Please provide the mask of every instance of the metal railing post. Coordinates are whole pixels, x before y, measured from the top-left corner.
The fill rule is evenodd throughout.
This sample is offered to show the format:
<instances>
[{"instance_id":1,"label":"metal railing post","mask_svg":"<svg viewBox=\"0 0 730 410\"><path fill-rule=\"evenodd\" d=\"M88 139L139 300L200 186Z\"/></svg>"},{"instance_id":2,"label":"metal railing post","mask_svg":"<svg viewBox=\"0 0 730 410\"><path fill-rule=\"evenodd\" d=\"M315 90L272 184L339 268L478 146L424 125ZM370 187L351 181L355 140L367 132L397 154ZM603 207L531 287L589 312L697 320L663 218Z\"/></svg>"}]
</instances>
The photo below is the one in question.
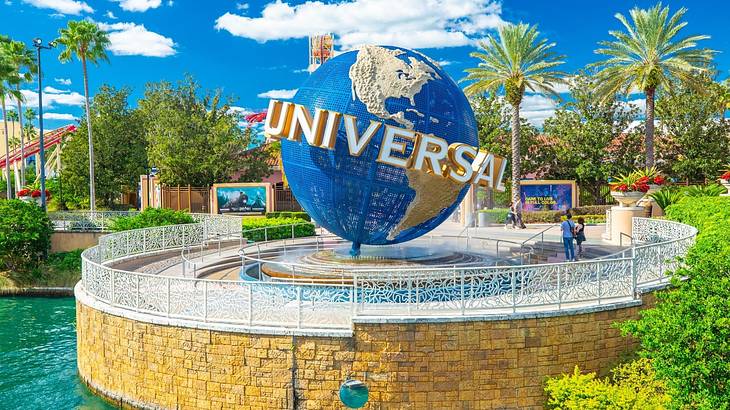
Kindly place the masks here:
<instances>
[{"instance_id":1,"label":"metal railing post","mask_svg":"<svg viewBox=\"0 0 730 410\"><path fill-rule=\"evenodd\" d=\"M297 286L297 328L301 330L302 320L302 288L301 286Z\"/></svg>"},{"instance_id":2,"label":"metal railing post","mask_svg":"<svg viewBox=\"0 0 730 410\"><path fill-rule=\"evenodd\" d=\"M460 277L461 281L460 288L461 308L461 312L462 316L465 315L466 306L465 293L465 276L464 271L462 268Z\"/></svg>"},{"instance_id":3,"label":"metal railing post","mask_svg":"<svg viewBox=\"0 0 730 410\"><path fill-rule=\"evenodd\" d=\"M516 272L512 269L511 276L511 283L512 303L512 309L513 313L516 313Z\"/></svg>"},{"instance_id":4,"label":"metal railing post","mask_svg":"<svg viewBox=\"0 0 730 410\"><path fill-rule=\"evenodd\" d=\"M168 276L166 279L167 283L167 312L167 317L169 317L171 312L170 313L171 307L171 277Z\"/></svg>"},{"instance_id":5,"label":"metal railing post","mask_svg":"<svg viewBox=\"0 0 730 410\"><path fill-rule=\"evenodd\" d=\"M264 241L267 242L268 242L268 227L265 227L264 230Z\"/></svg>"},{"instance_id":6,"label":"metal railing post","mask_svg":"<svg viewBox=\"0 0 730 410\"><path fill-rule=\"evenodd\" d=\"M557 273L558 277L557 278L557 282L558 302L558 310L562 309L561 308L562 300L562 294L561 279L562 273L561 275L561 270L562 269L558 268Z\"/></svg>"},{"instance_id":7,"label":"metal railing post","mask_svg":"<svg viewBox=\"0 0 730 410\"><path fill-rule=\"evenodd\" d=\"M207 322L208 318L208 302L207 304L208 298L208 281L204 279L203 284L203 288L204 296L203 300L204 304L204 311L203 309L204 315L204 321Z\"/></svg>"},{"instance_id":8,"label":"metal railing post","mask_svg":"<svg viewBox=\"0 0 730 410\"><path fill-rule=\"evenodd\" d=\"M632 286L632 299L636 299L637 295L638 285L638 277L636 266L636 254L635 247L632 246L631 251L631 264Z\"/></svg>"}]
</instances>

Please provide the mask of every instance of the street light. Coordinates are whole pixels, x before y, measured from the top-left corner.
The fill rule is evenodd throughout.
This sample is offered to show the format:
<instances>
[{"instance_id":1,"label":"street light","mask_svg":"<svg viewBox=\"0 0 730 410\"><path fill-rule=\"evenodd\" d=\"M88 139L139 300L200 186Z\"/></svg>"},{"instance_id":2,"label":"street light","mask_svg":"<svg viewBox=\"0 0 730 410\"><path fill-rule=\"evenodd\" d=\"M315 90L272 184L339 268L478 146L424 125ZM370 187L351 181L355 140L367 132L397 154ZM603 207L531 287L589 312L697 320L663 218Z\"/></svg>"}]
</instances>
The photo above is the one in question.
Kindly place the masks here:
<instances>
[{"instance_id":1,"label":"street light","mask_svg":"<svg viewBox=\"0 0 730 410\"><path fill-rule=\"evenodd\" d=\"M158 168L153 166L153 167L147 169L147 208L151 207L151 200L150 181L151 177L153 177L157 175L159 171Z\"/></svg>"},{"instance_id":2,"label":"street light","mask_svg":"<svg viewBox=\"0 0 730 410\"><path fill-rule=\"evenodd\" d=\"M39 131L39 151L40 173L41 208L45 211L46 209L45 168L45 153L44 140L43 117L42 86L41 49L53 49L56 45L56 41L51 41L45 46L40 38L35 38L33 41L33 45L37 50L38 72L37 76L38 80L38 93Z\"/></svg>"}]
</instances>

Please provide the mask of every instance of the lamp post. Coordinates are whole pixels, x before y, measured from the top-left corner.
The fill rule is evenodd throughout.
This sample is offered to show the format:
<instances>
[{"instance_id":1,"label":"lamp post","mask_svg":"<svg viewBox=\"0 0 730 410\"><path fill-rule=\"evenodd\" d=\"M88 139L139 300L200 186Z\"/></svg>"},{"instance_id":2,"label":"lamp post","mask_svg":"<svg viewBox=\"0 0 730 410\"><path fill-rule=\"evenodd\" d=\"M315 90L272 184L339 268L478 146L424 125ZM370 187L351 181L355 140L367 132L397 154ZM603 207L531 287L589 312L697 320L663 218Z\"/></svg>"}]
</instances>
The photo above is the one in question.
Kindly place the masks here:
<instances>
[{"instance_id":1,"label":"lamp post","mask_svg":"<svg viewBox=\"0 0 730 410\"><path fill-rule=\"evenodd\" d=\"M152 177L156 176L159 171L157 167L152 167L147 169L147 208L151 207L151 198L150 181L151 177Z\"/></svg>"},{"instance_id":2,"label":"lamp post","mask_svg":"<svg viewBox=\"0 0 730 410\"><path fill-rule=\"evenodd\" d=\"M53 49L56 45L55 41L50 42L45 46L40 38L35 38L32 43L37 50L38 71L37 75L38 83L38 96L39 100L38 104L39 120L39 150L40 172L40 180L41 206L44 211L46 210L45 166L45 151L44 142L43 115L42 88L41 49Z\"/></svg>"}]
</instances>

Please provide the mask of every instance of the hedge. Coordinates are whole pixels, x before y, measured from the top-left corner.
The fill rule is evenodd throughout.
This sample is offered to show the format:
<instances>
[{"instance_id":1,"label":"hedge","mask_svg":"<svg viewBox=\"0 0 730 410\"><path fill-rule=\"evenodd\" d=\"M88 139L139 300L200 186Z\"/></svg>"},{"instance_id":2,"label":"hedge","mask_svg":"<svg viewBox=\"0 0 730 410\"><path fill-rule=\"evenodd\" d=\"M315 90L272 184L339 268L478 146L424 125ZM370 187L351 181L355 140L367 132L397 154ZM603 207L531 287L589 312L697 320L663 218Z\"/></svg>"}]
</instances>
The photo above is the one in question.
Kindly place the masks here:
<instances>
[{"instance_id":1,"label":"hedge","mask_svg":"<svg viewBox=\"0 0 730 410\"><path fill-rule=\"evenodd\" d=\"M481 214L487 214L488 222L493 223L505 223L509 210L504 208L497 208L493 209L484 209L477 211Z\"/></svg>"},{"instance_id":2,"label":"hedge","mask_svg":"<svg viewBox=\"0 0 730 410\"><path fill-rule=\"evenodd\" d=\"M17 200L0 200L0 270L23 271L37 267L44 258L50 248L53 225L46 213L38 206L33 203L28 203Z\"/></svg>"},{"instance_id":3,"label":"hedge","mask_svg":"<svg viewBox=\"0 0 730 410\"><path fill-rule=\"evenodd\" d=\"M242 226L243 230L243 234L248 240L259 241L277 239L287 239L292 237L292 227L287 225L297 224L294 227L294 237L303 237L316 235L314 225L299 218L290 218L258 217L256 218L243 218ZM265 233L264 229L258 229L259 228L269 227Z\"/></svg>"},{"instance_id":4,"label":"hedge","mask_svg":"<svg viewBox=\"0 0 730 410\"><path fill-rule=\"evenodd\" d=\"M282 211L278 212L269 212L265 214L266 218L298 218L304 220L308 222L311 221L311 217L305 212Z\"/></svg>"},{"instance_id":5,"label":"hedge","mask_svg":"<svg viewBox=\"0 0 730 410\"><path fill-rule=\"evenodd\" d=\"M696 226L699 232L696 242L684 260L684 267L677 270L672 290L657 294L656 307L641 312L640 319L622 324L622 333L632 335L640 341L639 356L651 359L657 375L666 381L673 400L673 407L700 409L730 409L730 197L698 197L689 198L668 207L666 213L666 218Z\"/></svg>"},{"instance_id":6,"label":"hedge","mask_svg":"<svg viewBox=\"0 0 730 410\"><path fill-rule=\"evenodd\" d=\"M639 359L619 366L612 371L612 377L603 379L597 378L595 373L581 374L577 366L572 374L550 379L546 382L545 391L549 397L545 407L549 410L620 409L665 409L672 399L666 392L666 386L665 382L657 378L649 360L645 359Z\"/></svg>"},{"instance_id":7,"label":"hedge","mask_svg":"<svg viewBox=\"0 0 730 410\"><path fill-rule=\"evenodd\" d=\"M122 217L117 218L111 221L109 226L111 231L123 231L151 227L195 223L191 215L184 211L177 211L165 208L147 208L142 212L134 216Z\"/></svg>"}]
</instances>

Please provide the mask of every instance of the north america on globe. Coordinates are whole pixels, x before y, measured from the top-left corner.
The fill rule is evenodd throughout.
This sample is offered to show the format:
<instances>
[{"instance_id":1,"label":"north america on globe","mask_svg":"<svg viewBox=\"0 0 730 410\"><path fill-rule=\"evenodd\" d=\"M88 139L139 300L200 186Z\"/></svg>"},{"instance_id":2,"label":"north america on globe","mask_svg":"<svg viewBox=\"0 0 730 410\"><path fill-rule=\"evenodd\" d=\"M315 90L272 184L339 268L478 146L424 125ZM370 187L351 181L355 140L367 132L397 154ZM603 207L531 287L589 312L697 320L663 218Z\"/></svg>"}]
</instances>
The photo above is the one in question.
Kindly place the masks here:
<instances>
[{"instance_id":1,"label":"north america on globe","mask_svg":"<svg viewBox=\"0 0 730 410\"><path fill-rule=\"evenodd\" d=\"M353 243L353 251L359 249L360 244L373 245L395 244L417 238L438 226L453 212L469 189L469 184L444 176L445 163L435 163L430 172L395 166L379 156L383 143L388 144L396 159L406 161L414 152L416 141L402 136L387 139L388 126L411 130L419 135L436 136L450 145L456 144L477 145L476 122L468 101L457 85L433 60L415 51L390 46L365 46L330 59L314 72L293 97L292 103L310 108L342 113L344 125L356 121L352 132L371 139L359 155L350 155L346 127L332 126L332 150L282 138L282 165L288 181L297 200L316 222L331 232ZM367 135L368 127L376 132Z\"/></svg>"}]
</instances>

